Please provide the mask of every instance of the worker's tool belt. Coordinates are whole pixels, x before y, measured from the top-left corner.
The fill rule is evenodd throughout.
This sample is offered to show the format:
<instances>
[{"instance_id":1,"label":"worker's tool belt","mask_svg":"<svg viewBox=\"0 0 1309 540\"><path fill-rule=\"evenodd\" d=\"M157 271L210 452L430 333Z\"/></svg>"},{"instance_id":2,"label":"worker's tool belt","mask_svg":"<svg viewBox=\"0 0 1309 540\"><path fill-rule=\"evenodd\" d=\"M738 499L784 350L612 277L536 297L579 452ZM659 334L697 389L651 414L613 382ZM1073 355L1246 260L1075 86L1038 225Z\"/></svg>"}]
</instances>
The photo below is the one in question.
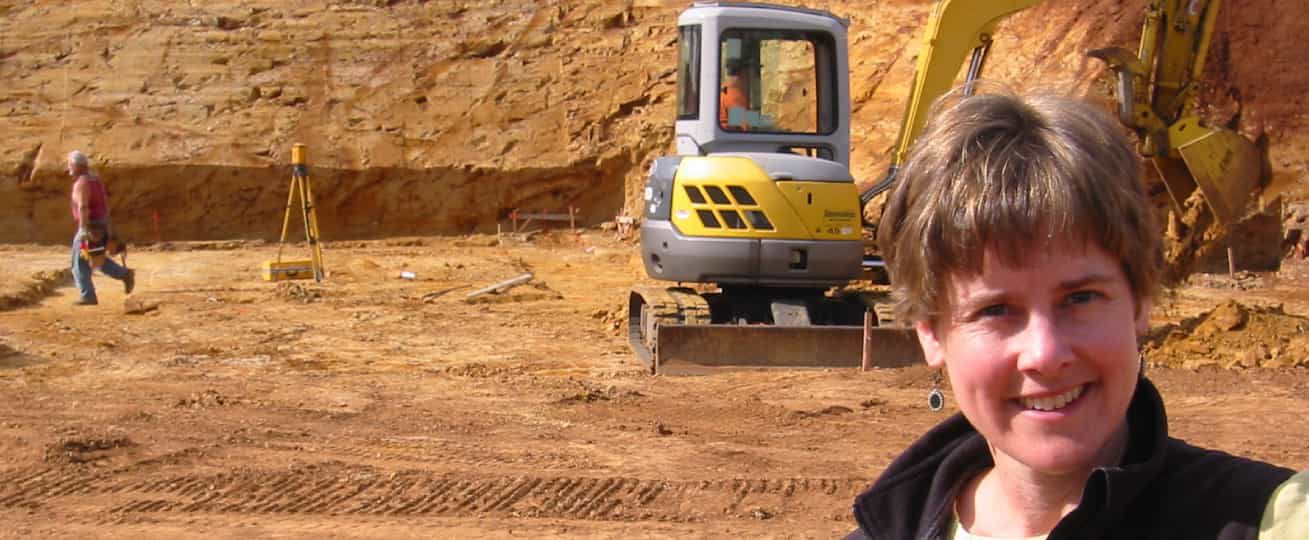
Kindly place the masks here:
<instances>
[{"instance_id":1,"label":"worker's tool belt","mask_svg":"<svg viewBox=\"0 0 1309 540\"><path fill-rule=\"evenodd\" d=\"M80 234L80 249L82 258L90 262L93 266L98 267L102 265L106 257L113 256L123 251L124 245L114 234L108 220L91 220L87 225L85 230Z\"/></svg>"}]
</instances>

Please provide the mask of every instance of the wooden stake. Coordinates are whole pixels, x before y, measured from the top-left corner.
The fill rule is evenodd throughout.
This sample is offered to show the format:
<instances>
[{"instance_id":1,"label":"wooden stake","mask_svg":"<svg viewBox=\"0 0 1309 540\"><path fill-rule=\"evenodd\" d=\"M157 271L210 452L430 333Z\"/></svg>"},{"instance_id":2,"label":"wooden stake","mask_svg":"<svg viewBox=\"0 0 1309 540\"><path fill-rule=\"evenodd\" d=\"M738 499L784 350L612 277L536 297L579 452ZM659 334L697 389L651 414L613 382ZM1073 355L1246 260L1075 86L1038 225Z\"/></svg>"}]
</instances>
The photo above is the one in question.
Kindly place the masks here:
<instances>
[{"instance_id":1,"label":"wooden stake","mask_svg":"<svg viewBox=\"0 0 1309 540\"><path fill-rule=\"evenodd\" d=\"M864 318L863 343L861 361L861 371L869 371L872 367L872 324L873 310L866 308Z\"/></svg>"}]
</instances>

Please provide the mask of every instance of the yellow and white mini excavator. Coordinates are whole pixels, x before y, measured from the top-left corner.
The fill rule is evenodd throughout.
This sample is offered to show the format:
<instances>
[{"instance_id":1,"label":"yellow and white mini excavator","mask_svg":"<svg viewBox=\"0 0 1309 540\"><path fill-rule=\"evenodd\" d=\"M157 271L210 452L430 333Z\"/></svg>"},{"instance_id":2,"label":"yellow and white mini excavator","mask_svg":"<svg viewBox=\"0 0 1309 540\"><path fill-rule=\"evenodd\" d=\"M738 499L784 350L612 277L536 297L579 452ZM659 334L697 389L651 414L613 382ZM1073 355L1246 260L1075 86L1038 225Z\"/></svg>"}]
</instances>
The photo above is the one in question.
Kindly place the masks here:
<instances>
[{"instance_id":1,"label":"yellow and white mini excavator","mask_svg":"<svg viewBox=\"0 0 1309 540\"><path fill-rule=\"evenodd\" d=\"M659 157L650 165L644 195L641 248L646 273L653 279L701 286L645 286L632 289L629 302L629 341L640 359L655 373L695 373L726 367L812 367L859 366L865 344L863 322L870 301L861 295L833 295L834 288L851 283L881 261L865 258L862 236L862 202L850 170L850 100L846 21L826 11L752 3L698 2L680 15L676 137L677 156ZM898 164L922 128L931 102L952 88L960 68L970 53L969 84L980 74L994 26L1006 16L1041 0L940 0L929 18L911 95L905 111L891 171L872 193L889 188ZM876 366L907 365L922 356L911 330L888 325L874 328L867 340Z\"/></svg>"},{"instance_id":2,"label":"yellow and white mini excavator","mask_svg":"<svg viewBox=\"0 0 1309 540\"><path fill-rule=\"evenodd\" d=\"M1120 121L1138 133L1140 153L1154 163L1176 207L1181 210L1190 196L1198 188L1218 224L1231 224L1243 218L1252 195L1264 181L1263 154L1251 141L1231 130L1202 125L1196 105L1207 53L1215 27L1220 0L1151 0L1147 7L1138 53L1119 48L1108 48L1091 51L1088 55L1104 60L1118 74L1117 95Z\"/></svg>"}]
</instances>

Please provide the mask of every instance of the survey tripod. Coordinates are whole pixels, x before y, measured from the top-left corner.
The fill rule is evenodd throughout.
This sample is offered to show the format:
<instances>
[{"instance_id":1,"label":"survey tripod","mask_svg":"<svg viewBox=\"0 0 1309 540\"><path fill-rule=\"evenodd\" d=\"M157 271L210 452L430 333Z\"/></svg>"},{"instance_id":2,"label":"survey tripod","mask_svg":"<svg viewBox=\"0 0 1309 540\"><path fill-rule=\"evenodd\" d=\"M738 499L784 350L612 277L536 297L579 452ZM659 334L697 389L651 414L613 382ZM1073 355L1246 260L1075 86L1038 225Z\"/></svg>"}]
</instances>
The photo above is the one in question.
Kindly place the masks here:
<instances>
[{"instance_id":1,"label":"survey tripod","mask_svg":"<svg viewBox=\"0 0 1309 540\"><path fill-rule=\"evenodd\" d=\"M290 279L306 279L311 277L320 283L325 278L316 212L306 158L306 145L296 142L291 151L292 171L290 187L279 244L277 260L266 262L264 276L265 280L274 281ZM285 246L292 212L298 193L301 203L300 207L304 223L306 240L311 252L310 261L282 261L282 253Z\"/></svg>"}]
</instances>

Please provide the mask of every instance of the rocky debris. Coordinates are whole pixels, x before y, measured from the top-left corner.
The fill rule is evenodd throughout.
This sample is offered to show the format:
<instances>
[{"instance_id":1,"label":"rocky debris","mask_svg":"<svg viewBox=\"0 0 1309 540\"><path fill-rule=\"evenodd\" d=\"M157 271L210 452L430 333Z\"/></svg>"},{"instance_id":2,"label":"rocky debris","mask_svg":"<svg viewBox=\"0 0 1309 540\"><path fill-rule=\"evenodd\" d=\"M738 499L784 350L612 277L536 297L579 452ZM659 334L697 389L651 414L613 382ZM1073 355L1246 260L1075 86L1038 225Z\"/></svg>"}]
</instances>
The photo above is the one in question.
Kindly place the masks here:
<instances>
[{"instance_id":1,"label":"rocky debris","mask_svg":"<svg viewBox=\"0 0 1309 540\"><path fill-rule=\"evenodd\" d=\"M596 309L591 313L591 317L599 321L601 329L605 332L612 335L619 335L625 332L628 321L626 305L609 309Z\"/></svg>"},{"instance_id":2,"label":"rocky debris","mask_svg":"<svg viewBox=\"0 0 1309 540\"><path fill-rule=\"evenodd\" d=\"M130 296L124 299L124 314L141 315L149 312L158 310L162 302L158 299L141 296Z\"/></svg>"},{"instance_id":3,"label":"rocky debris","mask_svg":"<svg viewBox=\"0 0 1309 540\"><path fill-rule=\"evenodd\" d=\"M1309 201L1296 204L1287 204L1284 210L1283 232L1284 230L1283 243L1284 249L1292 256L1302 259L1309 258Z\"/></svg>"},{"instance_id":4,"label":"rocky debris","mask_svg":"<svg viewBox=\"0 0 1309 540\"><path fill-rule=\"evenodd\" d=\"M455 377L478 378L491 378L518 377L525 374L525 370L520 366L490 365L480 362L468 363L442 367L435 367L428 370L433 373L440 373Z\"/></svg>"},{"instance_id":5,"label":"rocky debris","mask_svg":"<svg viewBox=\"0 0 1309 540\"><path fill-rule=\"evenodd\" d=\"M176 401L173 406L177 408L200 409L225 406L234 404L238 401L227 397L215 390L211 389L206 389L204 391Z\"/></svg>"},{"instance_id":6,"label":"rocky debris","mask_svg":"<svg viewBox=\"0 0 1309 540\"><path fill-rule=\"evenodd\" d=\"M65 437L46 448L45 461L50 462L76 464L95 462L111 457L118 449L134 447L136 443L129 438L122 436L103 435L99 436Z\"/></svg>"},{"instance_id":7,"label":"rocky debris","mask_svg":"<svg viewBox=\"0 0 1309 540\"><path fill-rule=\"evenodd\" d=\"M293 282L279 282L274 291L274 296L278 298L306 303L320 302L323 299L325 292L322 288L303 285Z\"/></svg>"},{"instance_id":8,"label":"rocky debris","mask_svg":"<svg viewBox=\"0 0 1309 540\"><path fill-rule=\"evenodd\" d=\"M1153 329L1146 338L1143 350L1144 356L1150 364L1193 369L1208 367L1235 369L1259 367L1276 368L1309 367L1309 318L1285 313L1281 306L1252 306L1233 301L1228 301L1211 310L1180 322Z\"/></svg>"},{"instance_id":9,"label":"rocky debris","mask_svg":"<svg viewBox=\"0 0 1309 540\"><path fill-rule=\"evenodd\" d=\"M630 400L645 397L640 392L628 389L621 389L613 385L599 386L583 381L578 381L579 389L574 392L570 392L555 401L560 404L587 403Z\"/></svg>"},{"instance_id":10,"label":"rocky debris","mask_svg":"<svg viewBox=\"0 0 1309 540\"><path fill-rule=\"evenodd\" d=\"M1240 271L1231 276L1225 273L1219 274L1193 274L1187 278L1187 284L1200 287L1219 289L1251 290L1266 287L1268 281L1265 276L1257 273L1245 271Z\"/></svg>"}]
</instances>

